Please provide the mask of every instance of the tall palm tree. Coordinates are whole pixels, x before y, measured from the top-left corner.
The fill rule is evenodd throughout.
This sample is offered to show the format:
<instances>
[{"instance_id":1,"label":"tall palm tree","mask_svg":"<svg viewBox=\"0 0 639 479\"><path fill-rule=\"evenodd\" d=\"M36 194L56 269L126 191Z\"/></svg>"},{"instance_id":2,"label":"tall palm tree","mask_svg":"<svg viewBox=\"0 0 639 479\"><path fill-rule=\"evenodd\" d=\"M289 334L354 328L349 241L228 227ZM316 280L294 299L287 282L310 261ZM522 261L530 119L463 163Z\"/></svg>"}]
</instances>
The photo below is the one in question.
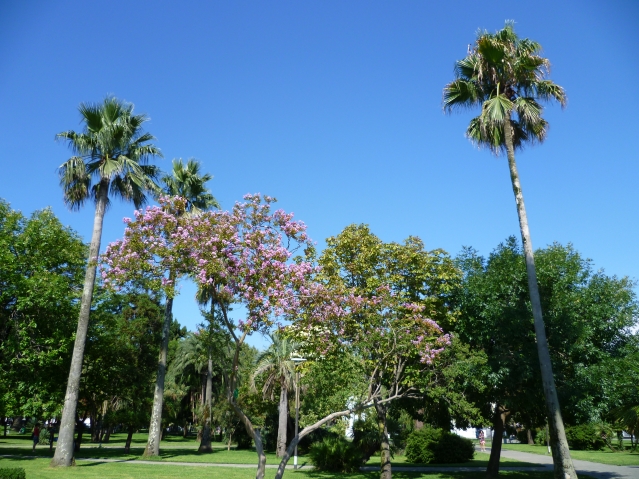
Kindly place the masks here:
<instances>
[{"instance_id":1,"label":"tall palm tree","mask_svg":"<svg viewBox=\"0 0 639 479\"><path fill-rule=\"evenodd\" d=\"M272 345L258 356L255 370L250 381L255 388L255 379L259 376L266 373L266 377L262 391L265 397L270 396L272 400L278 385L280 390L279 413L277 444L277 457L283 457L286 452L287 442L288 404L288 391L294 387L295 375L295 364L291 357L298 347L298 344L275 333L271 335Z\"/></svg>"},{"instance_id":2,"label":"tall palm tree","mask_svg":"<svg viewBox=\"0 0 639 479\"><path fill-rule=\"evenodd\" d=\"M513 190L516 202L528 276L528 282L542 379L551 433L555 477L563 479L577 477L569 452L557 395L543 319L532 246L522 190L515 160L515 151L528 143L542 143L546 136L548 124L542 117L542 102L557 101L563 107L567 103L564 88L547 79L551 63L540 55L541 45L528 39L521 39L515 34L513 22L506 22L505 27L494 34L481 31L465 58L456 62L454 80L445 86L443 95L444 111L460 108L481 107L480 115L471 120L467 132L469 139L480 147L487 147L495 153L505 150L507 156ZM499 451L495 450L495 458L492 453L487 472L492 476L498 472Z\"/></svg>"},{"instance_id":3,"label":"tall palm tree","mask_svg":"<svg viewBox=\"0 0 639 479\"><path fill-rule=\"evenodd\" d=\"M186 165L181 159L173 161L172 175L163 175L162 180L164 187L161 193L171 196L179 196L187 200L186 214L197 214L202 211L213 208L219 208L219 204L206 186L207 182L213 177L208 173L200 174L200 163L193 159L189 159ZM162 430L162 411L170 329L172 318L173 297L166 297L165 315L155 388L148 439L144 454L146 456L159 456L159 448ZM171 271L168 278L173 282L175 281L175 273Z\"/></svg>"},{"instance_id":4,"label":"tall palm tree","mask_svg":"<svg viewBox=\"0 0 639 479\"><path fill-rule=\"evenodd\" d=\"M172 174L163 176L162 181L164 184L164 193L170 196L179 196L187 200L187 204L186 208L187 212L196 213L214 208L220 208L219 203L206 187L205 184L214 177L208 173L200 174L200 164L196 159L190 158L185 165L182 159L177 159L173 160Z\"/></svg>"},{"instance_id":5,"label":"tall palm tree","mask_svg":"<svg viewBox=\"0 0 639 479\"><path fill-rule=\"evenodd\" d=\"M80 133L70 130L57 134L55 139L66 140L74 155L59 167L60 183L63 189L65 203L72 210L79 210L89 199L95 202L94 224L80 308L79 318L56 451L51 462L52 466L68 466L73 464L73 439L76 420L76 412L81 373L103 224L104 214L110 202L108 194L132 202L138 209L147 201L146 192L155 193L159 188L155 182L160 170L156 166L148 164L149 159L162 156L160 150L150 143L156 138L143 131L142 125L149 119L145 114L133 115L133 105L107 96L101 104L81 104L79 109L85 129Z\"/></svg>"}]
</instances>

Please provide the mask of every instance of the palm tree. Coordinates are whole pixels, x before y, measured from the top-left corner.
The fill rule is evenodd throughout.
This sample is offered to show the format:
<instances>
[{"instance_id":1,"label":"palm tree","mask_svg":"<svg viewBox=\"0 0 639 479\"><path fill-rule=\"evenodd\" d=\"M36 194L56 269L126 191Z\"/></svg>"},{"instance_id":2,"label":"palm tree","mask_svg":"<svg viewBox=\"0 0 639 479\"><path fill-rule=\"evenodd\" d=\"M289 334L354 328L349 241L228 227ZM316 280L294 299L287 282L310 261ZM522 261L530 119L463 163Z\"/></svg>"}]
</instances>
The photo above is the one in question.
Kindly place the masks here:
<instances>
[{"instance_id":1,"label":"palm tree","mask_svg":"<svg viewBox=\"0 0 639 479\"><path fill-rule=\"evenodd\" d=\"M173 160L173 167L171 175L166 175L161 179L165 186L163 191L170 196L179 196L187 200L187 212L196 213L214 208L220 208L219 203L206 187L205 184L214 177L208 173L200 174L200 163L194 159L190 158L185 165L182 159Z\"/></svg>"},{"instance_id":2,"label":"palm tree","mask_svg":"<svg viewBox=\"0 0 639 479\"><path fill-rule=\"evenodd\" d=\"M269 396L273 400L275 391L279 385L280 390L279 413L277 444L277 457L283 457L286 452L287 442L288 404L288 390L294 388L295 374L295 364L291 357L299 345L275 333L271 335L272 345L258 356L255 370L251 379L252 386L255 387L255 379L262 374L267 374L262 390L264 397Z\"/></svg>"},{"instance_id":3,"label":"palm tree","mask_svg":"<svg viewBox=\"0 0 639 479\"><path fill-rule=\"evenodd\" d=\"M465 58L456 62L454 80L445 86L443 95L444 111L460 108L481 107L481 115L471 120L467 132L469 139L480 147L487 147L496 154L504 150L507 155L512 185L516 201L527 270L529 287L539 359L553 446L552 451L556 478L577 478L570 456L556 391L544 325L538 287L532 246L522 191L516 165L514 151L527 143L542 143L546 136L548 124L541 116L542 110L541 102L558 101L562 107L567 103L564 89L547 78L550 66L549 60L540 55L541 45L528 39L521 39L515 34L513 22L506 22L505 28L493 34L481 31ZM497 447L491 457L487 473L494 476L498 471L499 451Z\"/></svg>"},{"instance_id":4,"label":"palm tree","mask_svg":"<svg viewBox=\"0 0 639 479\"><path fill-rule=\"evenodd\" d=\"M79 210L89 199L95 202L94 224L80 308L79 318L56 451L51 466L68 466L73 464L73 443L77 404L81 373L103 224L104 214L110 202L109 194L131 202L138 208L145 204L147 192L155 192L159 189L155 181L159 172L158 167L148 164L149 159L162 156L160 150L150 143L156 138L142 130L142 126L149 119L145 114L133 115L133 105L108 96L101 104L81 104L79 109L85 130L80 133L70 130L57 134L55 139L66 140L74 155L59 167L60 183L63 189L65 203L72 210Z\"/></svg>"},{"instance_id":5,"label":"palm tree","mask_svg":"<svg viewBox=\"0 0 639 479\"><path fill-rule=\"evenodd\" d=\"M187 201L186 214L197 214L202 211L213 208L219 208L219 204L205 185L212 177L209 173L200 174L200 163L193 159L189 159L186 165L180 159L173 161L172 174L163 176L162 181L165 185L162 191L165 195L182 197ZM159 456L159 448L162 432L162 413L164 389L168 351L170 327L172 319L172 311L173 297L166 297L165 315L157 374L148 440L144 456ZM173 283L175 280L175 272L169 271L169 278Z\"/></svg>"}]
</instances>

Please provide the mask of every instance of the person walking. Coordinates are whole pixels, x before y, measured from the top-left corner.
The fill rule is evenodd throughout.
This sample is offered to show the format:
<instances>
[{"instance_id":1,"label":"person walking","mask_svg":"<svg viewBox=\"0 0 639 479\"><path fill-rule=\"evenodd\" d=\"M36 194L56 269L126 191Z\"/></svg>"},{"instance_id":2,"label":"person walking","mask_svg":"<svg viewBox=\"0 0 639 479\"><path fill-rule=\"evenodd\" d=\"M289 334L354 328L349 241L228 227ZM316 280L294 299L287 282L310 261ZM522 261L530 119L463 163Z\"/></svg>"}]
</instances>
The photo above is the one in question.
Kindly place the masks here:
<instances>
[{"instance_id":1,"label":"person walking","mask_svg":"<svg viewBox=\"0 0 639 479\"><path fill-rule=\"evenodd\" d=\"M485 435L483 429L480 432L479 436L480 446L480 451L482 452L486 452L485 445Z\"/></svg>"},{"instance_id":2,"label":"person walking","mask_svg":"<svg viewBox=\"0 0 639 479\"><path fill-rule=\"evenodd\" d=\"M38 445L40 432L39 423L36 423L34 427L32 435L33 443L33 447L32 449L34 453L37 443Z\"/></svg>"}]
</instances>

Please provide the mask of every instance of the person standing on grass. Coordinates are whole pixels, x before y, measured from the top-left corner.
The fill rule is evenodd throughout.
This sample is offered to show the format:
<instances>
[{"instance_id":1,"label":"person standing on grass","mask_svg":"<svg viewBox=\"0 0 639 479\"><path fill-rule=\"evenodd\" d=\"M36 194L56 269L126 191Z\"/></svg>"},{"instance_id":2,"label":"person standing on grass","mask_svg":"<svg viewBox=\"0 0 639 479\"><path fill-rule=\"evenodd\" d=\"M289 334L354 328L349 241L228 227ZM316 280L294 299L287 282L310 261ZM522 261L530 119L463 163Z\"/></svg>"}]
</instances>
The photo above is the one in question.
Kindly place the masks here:
<instances>
[{"instance_id":1,"label":"person standing on grass","mask_svg":"<svg viewBox=\"0 0 639 479\"><path fill-rule=\"evenodd\" d=\"M32 449L34 453L37 443L38 445L40 432L39 423L36 423L34 427L32 436L33 442L33 447Z\"/></svg>"},{"instance_id":2,"label":"person standing on grass","mask_svg":"<svg viewBox=\"0 0 639 479\"><path fill-rule=\"evenodd\" d=\"M485 435L483 429L480 432L479 436L480 444L480 451L482 452L486 452L485 445Z\"/></svg>"}]
</instances>

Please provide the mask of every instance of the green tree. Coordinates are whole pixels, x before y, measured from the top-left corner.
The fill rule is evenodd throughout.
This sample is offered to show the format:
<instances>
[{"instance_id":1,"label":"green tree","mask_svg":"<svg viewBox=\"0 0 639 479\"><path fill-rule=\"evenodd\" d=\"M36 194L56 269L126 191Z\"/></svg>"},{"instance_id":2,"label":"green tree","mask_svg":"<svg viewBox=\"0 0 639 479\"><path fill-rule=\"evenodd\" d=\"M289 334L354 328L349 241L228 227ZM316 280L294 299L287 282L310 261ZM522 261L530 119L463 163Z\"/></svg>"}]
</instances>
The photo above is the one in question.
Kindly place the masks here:
<instances>
[{"instance_id":1,"label":"green tree","mask_svg":"<svg viewBox=\"0 0 639 479\"><path fill-rule=\"evenodd\" d=\"M566 102L566 96L563 88L547 79L550 65L549 61L540 55L541 45L528 39L521 39L515 34L513 22L507 22L504 28L494 34L480 32L467 57L455 63L456 79L444 87L444 110L449 111L454 109L481 106L481 114L470 122L467 132L469 139L481 147L487 147L496 153L506 150L512 185L516 201L528 275L528 285L535 321L535 331L545 399L548 411L555 475L556 479L577 478L576 473L570 457L553 374L540 301L533 251L523 195L515 160L515 150L529 143L542 142L546 137L547 123L541 116L542 110L541 102L556 100L563 106ZM498 464L490 464L488 475L497 475Z\"/></svg>"},{"instance_id":2,"label":"green tree","mask_svg":"<svg viewBox=\"0 0 639 479\"><path fill-rule=\"evenodd\" d=\"M27 218L0 199L0 416L13 416L58 417L64 396L64 371L68 368L73 334L86 262L86 247L77 233L61 224L49 208L37 211Z\"/></svg>"},{"instance_id":3,"label":"green tree","mask_svg":"<svg viewBox=\"0 0 639 479\"><path fill-rule=\"evenodd\" d=\"M368 364L364 368L366 376L372 381L370 385L373 391L380 391L381 396L374 399L382 439L381 464L381 478L391 478L390 451L387 422L388 400L394 395L398 398L417 392L418 378L423 375L436 355L427 358L416 356L416 349L424 338L432 334L422 331L410 337L403 334L419 324L417 320L413 322L412 314L419 309L419 314L441 331L437 323L448 324L455 320L448 306L449 295L460 278L460 274L450 257L442 250L426 251L420 238L410 237L402 244L381 242L365 225L350 225L337 236L327 240L327 246L319 261L327 282L337 288L351 288L356 295L372 299L385 294L383 290L388 290L388 303L354 315L357 324L351 325L355 330L338 331L338 336L347 337L352 334L354 352ZM435 344L444 345L436 339Z\"/></svg>"},{"instance_id":4,"label":"green tree","mask_svg":"<svg viewBox=\"0 0 639 479\"><path fill-rule=\"evenodd\" d=\"M157 300L141 292L123 294L106 291L100 287L96 293L94 310L87 337L79 409L84 408L91 421L91 441L96 442L108 441L110 427L117 421L127 426L130 432L135 428L139 428L141 419L148 418L150 402L152 395L158 349L158 341L163 317L161 307ZM76 450L81 445L76 440Z\"/></svg>"},{"instance_id":5,"label":"green tree","mask_svg":"<svg viewBox=\"0 0 639 479\"><path fill-rule=\"evenodd\" d=\"M602 271L594 272L590 261L584 259L572 247L554 244L535 252L542 306L544 310L550 355L557 380L557 392L568 413L566 417L567 423L574 424L603 420L609 410L614 407L625 384L613 365L626 359L633 350L633 337L630 331L636 323L637 307L632 282L627 279L606 276ZM451 301L461 312L453 330L474 349L487 353L489 372L481 378L487 384L486 392L474 398L488 419L492 420L495 433L499 438L508 420L514 419L530 428L542 426L546 420L541 384L542 380L536 357L537 352L533 313L527 286L527 276L524 253L513 236L495 249L487 259L468 248L457 259L464 274L464 281ZM500 443L495 443L491 451L491 461L499 461ZM497 405L492 412L489 407L490 403Z\"/></svg>"},{"instance_id":6,"label":"green tree","mask_svg":"<svg viewBox=\"0 0 639 479\"><path fill-rule=\"evenodd\" d=\"M183 214L191 215L210 209L219 207L218 203L205 184L213 177L209 174L200 174L200 163L190 158L185 166L182 160L173 160L172 174L163 176L162 180L164 184L163 193L170 196L180 196L185 202ZM165 306L165 317L163 326L155 390L150 422L148 440L144 456L158 456L162 430L162 414L164 395L164 385L167 366L167 357L172 316L173 296L167 295ZM169 282L175 283L177 276L175 271L171 269L168 273Z\"/></svg>"},{"instance_id":7,"label":"green tree","mask_svg":"<svg viewBox=\"0 0 639 479\"><path fill-rule=\"evenodd\" d=\"M133 106L108 96L101 104L81 104L79 108L85 131L79 133L71 130L57 134L56 139L66 140L74 155L59 167L60 182L64 192L64 201L71 210L80 209L89 199L95 202L94 224L80 308L79 316L57 446L54 457L51 462L51 466L70 466L73 462L73 437L83 358L94 287L104 216L109 203L109 194L133 202L137 209L147 201L146 192L156 192L158 188L154 180L158 174L157 167L147 164L148 160L161 154L160 150L150 143L156 138L144 132L142 126L149 119L144 115L133 115Z\"/></svg>"},{"instance_id":8,"label":"green tree","mask_svg":"<svg viewBox=\"0 0 639 479\"><path fill-rule=\"evenodd\" d=\"M258 356L255 370L252 376L252 384L254 385L256 377L265 374L266 376L262 390L264 397L269 396L273 399L274 393L279 387L280 395L278 410L279 414L276 457L283 457L286 451L287 443L287 429L289 413L288 398L288 391L295 387L295 362L290 359L298 348L298 344L291 340L276 333L270 335L272 343L269 348Z\"/></svg>"}]
</instances>

